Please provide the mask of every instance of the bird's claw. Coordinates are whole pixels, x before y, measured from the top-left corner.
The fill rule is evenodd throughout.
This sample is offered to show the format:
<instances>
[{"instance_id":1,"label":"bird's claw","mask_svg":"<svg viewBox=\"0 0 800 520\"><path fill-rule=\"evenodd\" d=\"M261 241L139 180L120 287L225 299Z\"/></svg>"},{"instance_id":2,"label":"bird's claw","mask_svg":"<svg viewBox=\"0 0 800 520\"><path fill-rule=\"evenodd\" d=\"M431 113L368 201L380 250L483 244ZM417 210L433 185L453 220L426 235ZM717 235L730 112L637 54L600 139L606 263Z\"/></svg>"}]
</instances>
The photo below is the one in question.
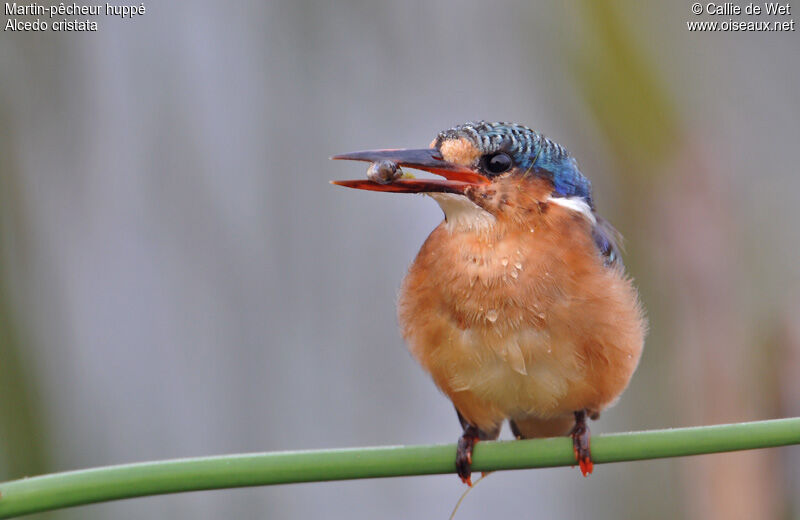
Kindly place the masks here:
<instances>
[{"instance_id":1,"label":"bird's claw","mask_svg":"<svg viewBox=\"0 0 800 520\"><path fill-rule=\"evenodd\" d=\"M478 440L478 437L465 432L459 440L457 448L456 463L456 469L461 481L471 487L472 486L471 475L472 454L474 446Z\"/></svg>"},{"instance_id":2,"label":"bird's claw","mask_svg":"<svg viewBox=\"0 0 800 520\"><path fill-rule=\"evenodd\" d=\"M586 477L593 472L593 463L591 459L590 453L581 453L576 447L575 452L575 456L580 468L582 475Z\"/></svg>"},{"instance_id":3,"label":"bird's claw","mask_svg":"<svg viewBox=\"0 0 800 520\"><path fill-rule=\"evenodd\" d=\"M573 449L576 460L578 463L583 476L586 477L593 472L593 462L591 458L590 443L590 432L586 422L584 412L576 412L576 423L570 434L573 441Z\"/></svg>"}]
</instances>

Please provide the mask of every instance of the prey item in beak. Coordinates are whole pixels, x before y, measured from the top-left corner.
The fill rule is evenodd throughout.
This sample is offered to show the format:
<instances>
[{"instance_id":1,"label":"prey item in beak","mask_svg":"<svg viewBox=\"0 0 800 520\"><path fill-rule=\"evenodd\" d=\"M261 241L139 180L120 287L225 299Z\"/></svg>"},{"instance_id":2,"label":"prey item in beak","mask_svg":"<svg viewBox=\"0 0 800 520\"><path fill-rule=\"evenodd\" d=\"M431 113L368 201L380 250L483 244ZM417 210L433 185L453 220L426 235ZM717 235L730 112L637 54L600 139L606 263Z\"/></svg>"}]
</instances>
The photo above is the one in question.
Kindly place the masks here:
<instances>
[{"instance_id":1,"label":"prey item in beak","mask_svg":"<svg viewBox=\"0 0 800 520\"><path fill-rule=\"evenodd\" d=\"M386 161L402 166L430 172L445 178L443 179L407 179L401 178L387 183L375 182L371 180L358 180L332 181L332 184L359 189L378 191L407 193L438 192L463 194L467 187L490 183L489 179L469 168L445 161L437 149L433 148L424 149L391 149L356 152L333 156L333 160L351 160L371 162Z\"/></svg>"}]
</instances>

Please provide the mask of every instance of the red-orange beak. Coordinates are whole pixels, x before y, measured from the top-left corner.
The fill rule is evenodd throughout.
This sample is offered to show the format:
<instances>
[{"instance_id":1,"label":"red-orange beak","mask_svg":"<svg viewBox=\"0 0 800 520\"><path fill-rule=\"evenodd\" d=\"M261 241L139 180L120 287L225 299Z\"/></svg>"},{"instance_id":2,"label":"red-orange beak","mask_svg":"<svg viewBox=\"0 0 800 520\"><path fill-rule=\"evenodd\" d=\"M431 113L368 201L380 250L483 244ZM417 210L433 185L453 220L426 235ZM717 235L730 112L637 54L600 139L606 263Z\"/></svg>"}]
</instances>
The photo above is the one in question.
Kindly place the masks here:
<instances>
[{"instance_id":1,"label":"red-orange beak","mask_svg":"<svg viewBox=\"0 0 800 520\"><path fill-rule=\"evenodd\" d=\"M369 162L384 161L391 161L400 166L427 171L443 177L445 179L399 179L383 184L364 179L336 181L331 181L332 184L353 188L376 191L408 193L435 192L443 192L463 194L467 187L490 183L489 179L469 168L445 161L437 149L433 148L424 149L391 149L363 151L333 156L332 160L352 160Z\"/></svg>"}]
</instances>

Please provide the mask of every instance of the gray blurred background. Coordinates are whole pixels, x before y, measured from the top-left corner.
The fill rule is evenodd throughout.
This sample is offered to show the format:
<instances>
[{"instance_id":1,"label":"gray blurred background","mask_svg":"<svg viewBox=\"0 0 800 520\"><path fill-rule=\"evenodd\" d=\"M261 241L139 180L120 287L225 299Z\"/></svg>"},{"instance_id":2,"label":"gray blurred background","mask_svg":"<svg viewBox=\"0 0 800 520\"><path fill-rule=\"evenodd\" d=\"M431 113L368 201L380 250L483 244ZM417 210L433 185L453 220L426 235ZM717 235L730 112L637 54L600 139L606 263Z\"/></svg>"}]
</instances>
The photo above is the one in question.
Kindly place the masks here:
<instances>
[{"instance_id":1,"label":"gray blurred background","mask_svg":"<svg viewBox=\"0 0 800 520\"><path fill-rule=\"evenodd\" d=\"M147 14L131 21L100 17L98 33L0 33L0 479L131 461L254 451L454 442L460 432L452 407L408 355L397 330L394 299L407 265L442 215L431 199L334 189L327 180L363 176L362 165L329 162L329 155L365 148L426 146L439 130L472 119L517 121L541 130L570 149L594 184L598 208L627 236L627 263L649 312L651 331L639 370L619 404L592 426L594 433L800 416L800 184L795 157L800 143L800 37L797 33L691 33L686 21L714 19L690 14L690 2L541 2L368 1L284 2L146 2ZM495 473L467 497L457 518L800 518L800 453L787 449L599 466L589 480L573 468ZM214 491L131 500L50 513L41 518L446 518L464 488L454 475Z\"/></svg>"}]
</instances>

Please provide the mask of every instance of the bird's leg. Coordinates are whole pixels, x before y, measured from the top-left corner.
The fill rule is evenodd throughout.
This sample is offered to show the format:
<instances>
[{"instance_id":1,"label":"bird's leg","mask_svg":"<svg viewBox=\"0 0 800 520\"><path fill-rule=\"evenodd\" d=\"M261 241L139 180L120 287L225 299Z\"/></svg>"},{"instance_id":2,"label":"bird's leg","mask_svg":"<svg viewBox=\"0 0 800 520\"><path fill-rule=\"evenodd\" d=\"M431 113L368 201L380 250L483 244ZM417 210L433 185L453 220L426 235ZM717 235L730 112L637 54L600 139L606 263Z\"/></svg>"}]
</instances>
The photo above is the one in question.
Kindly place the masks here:
<instances>
[{"instance_id":1,"label":"bird's leg","mask_svg":"<svg viewBox=\"0 0 800 520\"><path fill-rule=\"evenodd\" d=\"M472 454L475 444L480 440L494 440L499 436L500 426L495 427L494 429L488 432L482 430L466 421L462 415L457 411L459 420L464 430L462 435L458 441L456 459L456 469L459 476L465 484L472 486L471 475Z\"/></svg>"},{"instance_id":2,"label":"bird's leg","mask_svg":"<svg viewBox=\"0 0 800 520\"><path fill-rule=\"evenodd\" d=\"M575 424L570 434L573 441L573 448L575 456L584 477L592 473L593 467L593 463L591 458L590 445L590 432L586 420L586 411L583 410L574 412L575 420Z\"/></svg>"}]
</instances>

